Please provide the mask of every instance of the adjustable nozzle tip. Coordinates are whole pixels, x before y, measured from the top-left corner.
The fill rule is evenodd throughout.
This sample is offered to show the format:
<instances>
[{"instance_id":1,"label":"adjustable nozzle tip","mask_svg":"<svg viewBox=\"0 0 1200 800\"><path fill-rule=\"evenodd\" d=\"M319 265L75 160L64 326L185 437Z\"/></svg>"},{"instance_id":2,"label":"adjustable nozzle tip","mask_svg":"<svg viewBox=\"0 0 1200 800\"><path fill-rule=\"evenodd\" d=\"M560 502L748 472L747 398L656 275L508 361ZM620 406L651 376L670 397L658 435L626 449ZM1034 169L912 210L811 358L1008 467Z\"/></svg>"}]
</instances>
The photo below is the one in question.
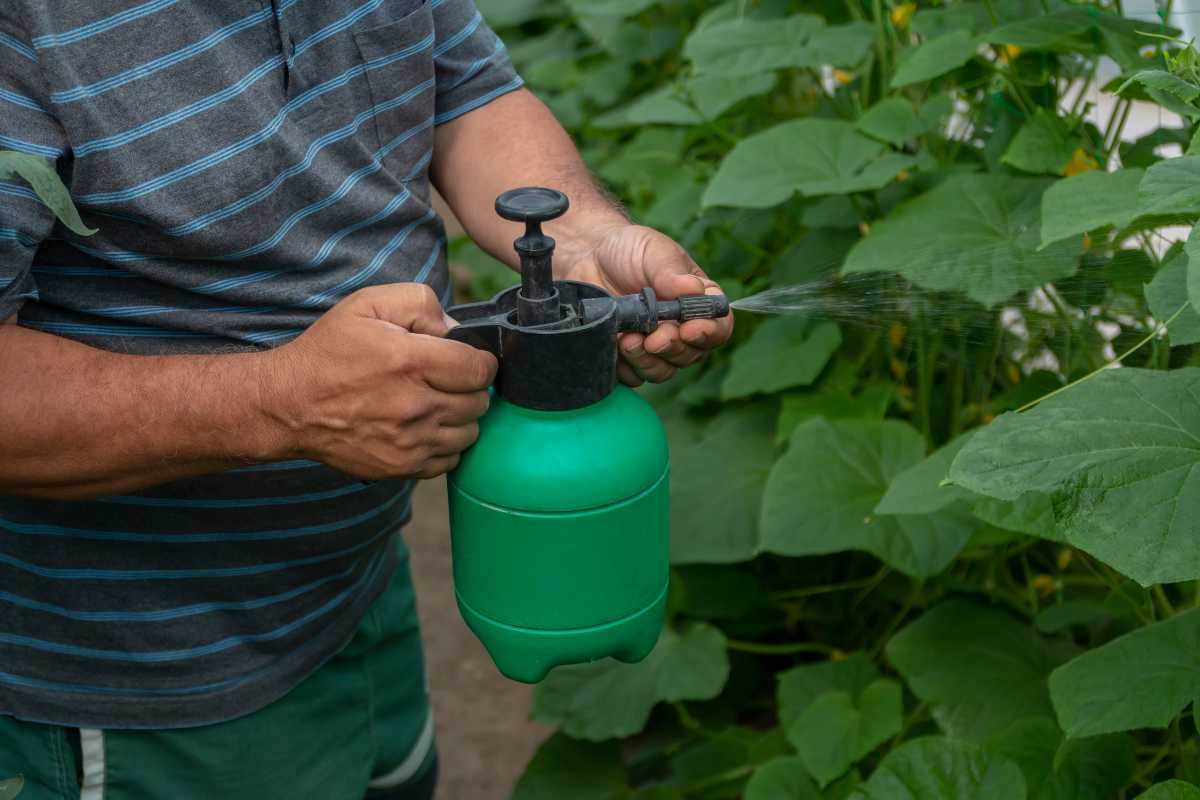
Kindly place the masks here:
<instances>
[{"instance_id":1,"label":"adjustable nozzle tip","mask_svg":"<svg viewBox=\"0 0 1200 800\"><path fill-rule=\"evenodd\" d=\"M658 302L658 320L675 320L683 322L695 319L715 319L727 316L730 312L730 306L728 298L724 295L684 295L675 300Z\"/></svg>"}]
</instances>

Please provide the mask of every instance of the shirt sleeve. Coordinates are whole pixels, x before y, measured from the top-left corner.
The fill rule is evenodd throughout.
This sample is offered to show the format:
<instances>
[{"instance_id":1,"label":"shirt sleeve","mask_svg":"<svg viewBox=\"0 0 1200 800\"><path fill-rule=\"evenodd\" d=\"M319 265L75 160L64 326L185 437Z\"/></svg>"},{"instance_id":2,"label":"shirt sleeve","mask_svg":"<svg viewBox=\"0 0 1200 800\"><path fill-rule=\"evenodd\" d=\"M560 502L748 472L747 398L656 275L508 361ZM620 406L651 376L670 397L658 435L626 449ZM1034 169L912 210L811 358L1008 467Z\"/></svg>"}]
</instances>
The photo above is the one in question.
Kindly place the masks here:
<instances>
[{"instance_id":1,"label":"shirt sleeve","mask_svg":"<svg viewBox=\"0 0 1200 800\"><path fill-rule=\"evenodd\" d=\"M436 87L435 125L445 123L522 86L523 82L512 65L502 42L484 21L473 0L431 0L434 4Z\"/></svg>"},{"instance_id":2,"label":"shirt sleeve","mask_svg":"<svg viewBox=\"0 0 1200 800\"><path fill-rule=\"evenodd\" d=\"M12 151L44 157L54 162L66 152L66 138L61 126L48 110L48 100L37 61L37 53L9 12L0 10L0 151ZM0 179L0 322L19 312L25 301L38 297L31 271L34 255L40 243L49 236L55 222L53 214L21 178Z\"/></svg>"}]
</instances>

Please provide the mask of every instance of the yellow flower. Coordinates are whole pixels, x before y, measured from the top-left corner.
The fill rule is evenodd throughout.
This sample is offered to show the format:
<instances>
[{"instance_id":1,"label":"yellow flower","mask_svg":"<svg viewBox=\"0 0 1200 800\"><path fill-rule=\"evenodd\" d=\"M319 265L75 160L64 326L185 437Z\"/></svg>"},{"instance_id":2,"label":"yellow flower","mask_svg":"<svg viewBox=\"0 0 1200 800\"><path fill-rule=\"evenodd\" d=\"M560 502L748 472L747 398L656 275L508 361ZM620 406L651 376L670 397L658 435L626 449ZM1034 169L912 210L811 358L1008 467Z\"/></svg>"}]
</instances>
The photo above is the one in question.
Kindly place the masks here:
<instances>
[{"instance_id":1,"label":"yellow flower","mask_svg":"<svg viewBox=\"0 0 1200 800\"><path fill-rule=\"evenodd\" d=\"M1021 48L1016 45L1003 45L999 47L998 56L1000 61L1005 64L1009 64L1019 56L1021 52Z\"/></svg>"},{"instance_id":2,"label":"yellow flower","mask_svg":"<svg viewBox=\"0 0 1200 800\"><path fill-rule=\"evenodd\" d=\"M897 182L903 182L909 180L911 176L908 170L901 170L896 177Z\"/></svg>"},{"instance_id":3,"label":"yellow flower","mask_svg":"<svg viewBox=\"0 0 1200 800\"><path fill-rule=\"evenodd\" d=\"M888 338L893 349L900 349L906 339L907 329L903 323L896 321L891 324L888 333Z\"/></svg>"},{"instance_id":4,"label":"yellow flower","mask_svg":"<svg viewBox=\"0 0 1200 800\"><path fill-rule=\"evenodd\" d=\"M1099 169L1099 164L1095 159L1081 148L1077 148L1063 171L1063 176L1070 177L1085 172Z\"/></svg>"},{"instance_id":5,"label":"yellow flower","mask_svg":"<svg viewBox=\"0 0 1200 800\"><path fill-rule=\"evenodd\" d=\"M838 648L834 648L831 653L830 658L833 661L838 662L847 660L849 656L846 652Z\"/></svg>"},{"instance_id":6,"label":"yellow flower","mask_svg":"<svg viewBox=\"0 0 1200 800\"><path fill-rule=\"evenodd\" d=\"M901 29L908 27L910 21L918 5L914 2L906 2L894 7L891 12L891 21L896 28Z\"/></svg>"},{"instance_id":7,"label":"yellow flower","mask_svg":"<svg viewBox=\"0 0 1200 800\"><path fill-rule=\"evenodd\" d=\"M832 73L835 80L842 85L846 85L852 82L855 78L854 73L844 70L835 68Z\"/></svg>"},{"instance_id":8,"label":"yellow flower","mask_svg":"<svg viewBox=\"0 0 1200 800\"><path fill-rule=\"evenodd\" d=\"M1082 238L1080 255L1086 254L1090 249L1091 245L1090 234L1084 233Z\"/></svg>"},{"instance_id":9,"label":"yellow flower","mask_svg":"<svg viewBox=\"0 0 1200 800\"><path fill-rule=\"evenodd\" d=\"M1047 574L1039 574L1033 580L1031 585L1038 594L1044 597L1055 592L1057 585L1056 580L1051 576Z\"/></svg>"},{"instance_id":10,"label":"yellow flower","mask_svg":"<svg viewBox=\"0 0 1200 800\"><path fill-rule=\"evenodd\" d=\"M903 381L907 373L907 365L905 362L895 358L891 358L889 363L891 374L899 381Z\"/></svg>"},{"instance_id":11,"label":"yellow flower","mask_svg":"<svg viewBox=\"0 0 1200 800\"><path fill-rule=\"evenodd\" d=\"M1010 363L1007 366L1007 375L1010 383L1014 384L1021 383L1022 375L1016 364Z\"/></svg>"},{"instance_id":12,"label":"yellow flower","mask_svg":"<svg viewBox=\"0 0 1200 800\"><path fill-rule=\"evenodd\" d=\"M995 415L988 413L981 416L981 421L985 424L989 424L994 421Z\"/></svg>"},{"instance_id":13,"label":"yellow flower","mask_svg":"<svg viewBox=\"0 0 1200 800\"><path fill-rule=\"evenodd\" d=\"M1073 557L1073 551L1069 548L1062 548L1059 552L1057 558L1057 565L1060 571L1065 571L1069 566Z\"/></svg>"},{"instance_id":14,"label":"yellow flower","mask_svg":"<svg viewBox=\"0 0 1200 800\"><path fill-rule=\"evenodd\" d=\"M860 222L858 226L859 231L861 236L864 237L868 236L870 232L870 225L865 222Z\"/></svg>"}]
</instances>

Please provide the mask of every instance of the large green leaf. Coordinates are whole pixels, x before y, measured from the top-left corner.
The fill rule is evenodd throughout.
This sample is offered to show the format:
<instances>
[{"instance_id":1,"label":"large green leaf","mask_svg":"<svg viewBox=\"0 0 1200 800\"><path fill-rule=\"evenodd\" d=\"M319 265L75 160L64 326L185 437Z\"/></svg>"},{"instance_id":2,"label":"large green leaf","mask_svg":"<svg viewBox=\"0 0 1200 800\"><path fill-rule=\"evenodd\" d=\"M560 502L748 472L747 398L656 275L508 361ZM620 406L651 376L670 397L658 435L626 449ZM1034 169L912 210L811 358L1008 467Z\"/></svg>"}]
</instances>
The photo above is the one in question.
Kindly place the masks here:
<instances>
[{"instance_id":1,"label":"large green leaf","mask_svg":"<svg viewBox=\"0 0 1200 800\"><path fill-rule=\"evenodd\" d=\"M776 76L771 72L757 75L735 78L718 75L711 75L694 77L677 84L668 84L635 100L627 107L597 118L593 124L601 128L649 125L696 125L716 118L741 100L770 91L776 82Z\"/></svg>"},{"instance_id":2,"label":"large green leaf","mask_svg":"<svg viewBox=\"0 0 1200 800\"><path fill-rule=\"evenodd\" d=\"M566 0L573 14L580 16L616 16L621 17L634 15L657 4L659 0Z\"/></svg>"},{"instance_id":3,"label":"large green leaf","mask_svg":"<svg viewBox=\"0 0 1200 800\"><path fill-rule=\"evenodd\" d=\"M900 473L891 481L885 494L875 509L876 514L927 514L942 510L961 500L973 498L972 494L958 487L943 485L951 464L970 436L970 432L958 437L923 460Z\"/></svg>"},{"instance_id":4,"label":"large green leaf","mask_svg":"<svg viewBox=\"0 0 1200 800\"><path fill-rule=\"evenodd\" d=\"M916 163L914 157L886 151L883 145L859 133L851 123L834 120L808 118L783 123L741 140L721 163L704 196L703 205L766 208L784 202L798 192L808 197L878 189L888 183L898 174Z\"/></svg>"},{"instance_id":5,"label":"large green leaf","mask_svg":"<svg viewBox=\"0 0 1200 800\"><path fill-rule=\"evenodd\" d=\"M871 229L870 234L851 250L844 267L845 272L897 271L917 285L934 290L960 290L979 302L991 307L1019 292L1075 273L1078 249L1072 242L1062 242L1037 252L1040 241L1040 197L1047 183L1039 179L1015 178L997 174L954 176L930 191L903 204Z\"/></svg>"},{"instance_id":6,"label":"large green leaf","mask_svg":"<svg viewBox=\"0 0 1200 800\"><path fill-rule=\"evenodd\" d=\"M1072 158L1073 153L1081 145L1078 136L1073 134L1056 114L1038 108L1030 119L1025 122L1010 143L1001 160L1005 164L1024 171L1037 174L1048 173L1056 175L1061 174Z\"/></svg>"},{"instance_id":7,"label":"large green leaf","mask_svg":"<svg viewBox=\"0 0 1200 800\"><path fill-rule=\"evenodd\" d=\"M819 375L842 341L839 328L835 323L818 321L802 316L785 315L764 321L747 342L733 353L730 370L723 383L722 396L727 400L758 394L767 394L794 387L811 385Z\"/></svg>"},{"instance_id":8,"label":"large green leaf","mask_svg":"<svg viewBox=\"0 0 1200 800\"><path fill-rule=\"evenodd\" d=\"M1173 316L1183 305L1188 304L1176 319L1168 326L1171 344L1175 346L1200 343L1200 315L1193 304L1189 304L1189 286L1190 258L1186 253L1180 253L1160 266L1152 281L1145 286L1145 297L1152 313L1156 319L1164 322Z\"/></svg>"},{"instance_id":9,"label":"large green leaf","mask_svg":"<svg viewBox=\"0 0 1200 800\"><path fill-rule=\"evenodd\" d=\"M1030 492L1014 500L1001 500L989 497L977 497L971 506L972 513L981 520L1004 530L1027 534L1054 541L1063 541L1062 536L1056 531L1051 500L1048 495L1037 492Z\"/></svg>"},{"instance_id":10,"label":"large green leaf","mask_svg":"<svg viewBox=\"0 0 1200 800\"><path fill-rule=\"evenodd\" d=\"M821 28L813 32L798 55L796 66L814 68L826 65L839 66L853 66L861 62L866 55L874 36L874 26L865 22L852 22L845 24Z\"/></svg>"},{"instance_id":11,"label":"large green leaf","mask_svg":"<svg viewBox=\"0 0 1200 800\"><path fill-rule=\"evenodd\" d=\"M746 787L744 800L822 800L822 795L809 775L802 759L797 756L783 756L768 762L757 768Z\"/></svg>"},{"instance_id":12,"label":"large green leaf","mask_svg":"<svg viewBox=\"0 0 1200 800\"><path fill-rule=\"evenodd\" d=\"M1137 796L1137 800L1200 800L1200 787L1180 780L1170 780L1163 783L1156 784L1143 793Z\"/></svg>"},{"instance_id":13,"label":"large green leaf","mask_svg":"<svg viewBox=\"0 0 1200 800\"><path fill-rule=\"evenodd\" d=\"M1029 800L1077 800L1081 798L1111 798L1116 796L1132 777L1134 762L1134 741L1127 735L1111 735L1064 741L1062 732L1051 718L1034 717L1017 721L988 742L987 749L1010 759L1022 769L1029 792Z\"/></svg>"},{"instance_id":14,"label":"large green leaf","mask_svg":"<svg viewBox=\"0 0 1200 800\"><path fill-rule=\"evenodd\" d=\"M1079 737L1151 727L1163 728L1200 694L1200 609L1190 609L1166 620L1133 631L1100 647L1082 654L1055 670L1050 677L1049 686L1059 721L1070 737Z\"/></svg>"},{"instance_id":15,"label":"large green leaf","mask_svg":"<svg viewBox=\"0 0 1200 800\"><path fill-rule=\"evenodd\" d=\"M893 637L886 647L887 656L917 696L937 707L936 718L948 734L981 742L1016 721L1029 716L1051 716L1052 710L1045 679L1055 665L1044 641L1030 625L1020 622L1004 611L965 600L952 600L933 608Z\"/></svg>"},{"instance_id":16,"label":"large green leaf","mask_svg":"<svg viewBox=\"0 0 1200 800\"><path fill-rule=\"evenodd\" d=\"M69 189L64 185L51 162L45 158L20 152L0 150L0 180L16 177L24 179L33 189L39 198L55 215L59 221L71 231L82 236L89 236L96 233L96 229L87 227L83 222L72 200Z\"/></svg>"},{"instance_id":17,"label":"large green leaf","mask_svg":"<svg viewBox=\"0 0 1200 800\"><path fill-rule=\"evenodd\" d=\"M778 674L777 701L780 723L786 730L796 723L818 697L830 692L846 692L856 696L880 677L879 671L865 653L857 652L840 661L828 661L794 667Z\"/></svg>"},{"instance_id":18,"label":"large green leaf","mask_svg":"<svg viewBox=\"0 0 1200 800\"><path fill-rule=\"evenodd\" d=\"M719 630L698 622L680 634L669 628L664 630L654 651L639 664L624 664L608 659L588 664L556 668L535 690L533 712L535 719L559 725L568 736L596 741L635 734L644 727L652 709L659 702L710 699L720 693L728 676L729 669L724 636Z\"/></svg>"},{"instance_id":19,"label":"large green leaf","mask_svg":"<svg viewBox=\"0 0 1200 800\"><path fill-rule=\"evenodd\" d=\"M887 678L871 683L860 692L830 691L819 695L787 730L788 739L796 748L807 768L823 787L846 772L853 764L901 731L902 689L898 682Z\"/></svg>"},{"instance_id":20,"label":"large green leaf","mask_svg":"<svg viewBox=\"0 0 1200 800\"><path fill-rule=\"evenodd\" d=\"M1186 118L1194 119L1200 115L1200 109L1193 103L1200 95L1200 88L1167 71L1161 70L1143 70L1132 76L1116 90L1118 94L1123 94L1128 87L1135 84L1141 87L1150 98L1167 109Z\"/></svg>"},{"instance_id":21,"label":"large green leaf","mask_svg":"<svg viewBox=\"0 0 1200 800\"><path fill-rule=\"evenodd\" d=\"M1196 225L1191 231L1184 247L1184 258L1187 262L1187 297L1191 307L1185 311L1181 318L1189 311L1200 311L1200 225ZM1167 314L1173 314L1173 310Z\"/></svg>"},{"instance_id":22,"label":"large green leaf","mask_svg":"<svg viewBox=\"0 0 1200 800\"><path fill-rule=\"evenodd\" d=\"M1071 542L1144 585L1200 578L1200 538L1195 537L1192 522L1200 509L1200 476L1195 469L1200 460L1200 369L1189 368L1168 372L1125 369L1107 371L1021 415L1007 413L975 435L952 464L951 480L970 490L1011 501L1031 491L1051 494L1057 530Z\"/></svg>"},{"instance_id":23,"label":"large green leaf","mask_svg":"<svg viewBox=\"0 0 1200 800\"><path fill-rule=\"evenodd\" d=\"M759 552L759 518L762 496L773 459L772 420L761 408L752 407L744 410L725 412L708 427L700 440L674 449L670 476L671 518L671 558L674 563L725 563L749 560Z\"/></svg>"},{"instance_id":24,"label":"large green leaf","mask_svg":"<svg viewBox=\"0 0 1200 800\"><path fill-rule=\"evenodd\" d=\"M970 519L951 513L920 515L878 515L874 511L894 476L923 459L924 443L917 431L899 421L829 421L816 417L801 424L793 434L788 451L772 469L763 500L761 535L763 549L783 555L817 555L856 549L868 551L906 574L922 577L939 573L964 546L976 524Z\"/></svg>"},{"instance_id":25,"label":"large green leaf","mask_svg":"<svg viewBox=\"0 0 1200 800\"><path fill-rule=\"evenodd\" d=\"M942 737L926 737L907 742L888 754L868 781L850 795L850 800L1027 800L1027 791L1021 770L1012 761L971 744Z\"/></svg>"},{"instance_id":26,"label":"large green leaf","mask_svg":"<svg viewBox=\"0 0 1200 800\"><path fill-rule=\"evenodd\" d=\"M628 794L625 771L622 765L619 746L616 741L598 742L579 741L559 732L542 744L520 778L513 792L511 800L561 800L564 796L581 800L619 800Z\"/></svg>"},{"instance_id":27,"label":"large green leaf","mask_svg":"<svg viewBox=\"0 0 1200 800\"><path fill-rule=\"evenodd\" d=\"M698 73L713 73L728 76L750 75L783 67L802 66L806 55L804 45L812 34L824 26L824 21L820 17L810 14L797 14L782 20L735 19L706 26L695 31L688 38L684 47L684 55L692 61Z\"/></svg>"},{"instance_id":28,"label":"large green leaf","mask_svg":"<svg viewBox=\"0 0 1200 800\"><path fill-rule=\"evenodd\" d=\"M907 98L896 96L883 99L866 111L857 123L858 129L870 136L896 145L900 145L938 127L953 110L953 102L949 95L942 94L930 99L917 110Z\"/></svg>"},{"instance_id":29,"label":"large green leaf","mask_svg":"<svg viewBox=\"0 0 1200 800\"><path fill-rule=\"evenodd\" d=\"M880 382L865 387L860 394L851 396L843 393L830 391L817 391L804 394L786 395L781 398L779 419L776 431L776 443L783 444L787 442L798 425L805 420L815 416L820 416L830 419L867 419L880 420L884 418L895 396L895 388L890 384Z\"/></svg>"},{"instance_id":30,"label":"large green leaf","mask_svg":"<svg viewBox=\"0 0 1200 800\"><path fill-rule=\"evenodd\" d=\"M1063 48L1077 49L1081 44L1079 37L1093 26L1092 16L1082 11L1069 9L1050 14L1013 21L985 33L981 38L988 43L1012 45L1031 50L1042 49L1055 50Z\"/></svg>"},{"instance_id":31,"label":"large green leaf","mask_svg":"<svg viewBox=\"0 0 1200 800\"><path fill-rule=\"evenodd\" d=\"M1138 195L1138 215L1178 215L1192 217L1200 214L1200 156L1184 156L1157 162L1148 168L1139 186Z\"/></svg>"},{"instance_id":32,"label":"large green leaf","mask_svg":"<svg viewBox=\"0 0 1200 800\"><path fill-rule=\"evenodd\" d=\"M1043 247L1055 242L1082 234L1095 229L1110 226L1122 228L1130 224L1138 213L1137 189L1145 173L1140 169L1122 169L1114 172L1088 171L1056 182L1049 187L1042 196L1041 238Z\"/></svg>"},{"instance_id":33,"label":"large green leaf","mask_svg":"<svg viewBox=\"0 0 1200 800\"><path fill-rule=\"evenodd\" d=\"M891 82L892 87L900 87L933 79L963 65L973 57L976 51L976 41L968 31L957 30L927 41L916 48L900 61Z\"/></svg>"},{"instance_id":34,"label":"large green leaf","mask_svg":"<svg viewBox=\"0 0 1200 800\"><path fill-rule=\"evenodd\" d=\"M763 732L740 726L731 726L717 732L709 731L697 742L670 759L673 782L678 785L686 786L703 781L712 781L714 786L726 782L721 780L724 774L749 765L764 763L788 751L786 742L777 730Z\"/></svg>"},{"instance_id":35,"label":"large green leaf","mask_svg":"<svg viewBox=\"0 0 1200 800\"><path fill-rule=\"evenodd\" d=\"M555 16L563 12L559 3L542 0L476 0L477 8L491 26L496 28L520 25L533 20Z\"/></svg>"}]
</instances>

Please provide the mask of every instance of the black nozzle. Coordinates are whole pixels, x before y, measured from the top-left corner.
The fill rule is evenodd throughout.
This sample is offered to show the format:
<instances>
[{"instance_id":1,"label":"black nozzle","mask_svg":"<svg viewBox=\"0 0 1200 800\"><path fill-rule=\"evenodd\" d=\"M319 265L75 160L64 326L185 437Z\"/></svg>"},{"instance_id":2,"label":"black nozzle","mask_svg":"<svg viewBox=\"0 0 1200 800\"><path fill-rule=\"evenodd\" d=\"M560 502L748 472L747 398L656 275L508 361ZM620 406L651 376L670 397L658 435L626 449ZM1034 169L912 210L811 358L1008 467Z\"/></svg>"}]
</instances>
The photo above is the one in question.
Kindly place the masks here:
<instances>
[{"instance_id":1,"label":"black nozzle","mask_svg":"<svg viewBox=\"0 0 1200 800\"><path fill-rule=\"evenodd\" d=\"M612 302L616 307L615 313L620 331L637 331L648 334L657 329L663 320L684 322L695 319L713 319L725 317L731 312L728 297L721 295L687 295L671 300L658 300L653 290L647 288L636 294L617 297L611 300L584 300L584 323L603 317Z\"/></svg>"},{"instance_id":2,"label":"black nozzle","mask_svg":"<svg viewBox=\"0 0 1200 800\"><path fill-rule=\"evenodd\" d=\"M657 301L657 314L659 320L673 320L684 322L695 319L714 319L728 316L730 309L728 298L723 295L686 295L673 300Z\"/></svg>"}]
</instances>

